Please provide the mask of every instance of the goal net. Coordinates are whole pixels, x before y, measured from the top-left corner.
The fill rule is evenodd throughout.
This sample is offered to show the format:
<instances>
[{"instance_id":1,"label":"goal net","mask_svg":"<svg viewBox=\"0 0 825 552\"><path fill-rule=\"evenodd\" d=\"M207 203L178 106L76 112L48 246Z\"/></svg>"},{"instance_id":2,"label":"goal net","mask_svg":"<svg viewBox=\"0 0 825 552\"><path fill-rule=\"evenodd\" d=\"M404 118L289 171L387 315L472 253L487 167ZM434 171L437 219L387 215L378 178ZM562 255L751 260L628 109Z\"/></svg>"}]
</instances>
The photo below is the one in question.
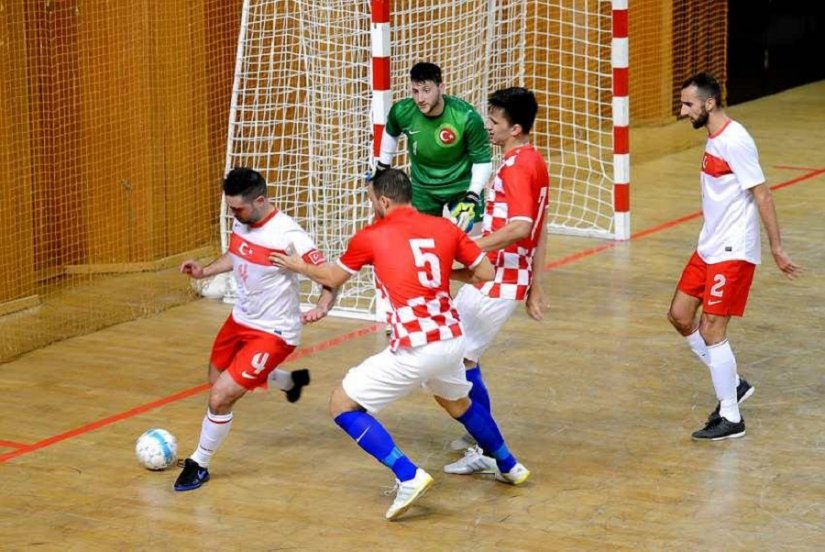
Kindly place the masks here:
<instances>
[{"instance_id":1,"label":"goal net","mask_svg":"<svg viewBox=\"0 0 825 552\"><path fill-rule=\"evenodd\" d=\"M226 167L250 166L265 174L275 205L290 214L311 234L330 261L342 253L351 234L370 222L371 212L365 193L364 176L372 156L371 84L371 4L364 0L246 0L243 9L230 117ZM442 67L448 94L463 98L485 114L487 94L498 88L519 85L534 89L541 108L531 139L549 160L552 183L549 223L551 231L615 238L613 199L613 127L611 119L611 4L610 0L439 0L426 3L400 0L390 2L391 83L394 101L409 94L408 69L416 61L431 61ZM371 318L375 311L372 274L364 271L341 290L337 314ZM232 222L225 208L222 213L223 245L227 245ZM318 288L307 283L303 299L307 304L316 301Z\"/></svg>"},{"instance_id":2,"label":"goal net","mask_svg":"<svg viewBox=\"0 0 825 552\"><path fill-rule=\"evenodd\" d=\"M189 280L176 270L182 260L193 257L212 258L218 249L217 216L225 159L226 129L241 3L235 0L197 0L182 2L132 2L4 0L0 5L0 176L0 223L5 235L0 252L0 363L62 339L151 315L195 299ZM130 353L124 352L123 370L128 368ZM83 355L93 354L87 343Z\"/></svg>"}]
</instances>

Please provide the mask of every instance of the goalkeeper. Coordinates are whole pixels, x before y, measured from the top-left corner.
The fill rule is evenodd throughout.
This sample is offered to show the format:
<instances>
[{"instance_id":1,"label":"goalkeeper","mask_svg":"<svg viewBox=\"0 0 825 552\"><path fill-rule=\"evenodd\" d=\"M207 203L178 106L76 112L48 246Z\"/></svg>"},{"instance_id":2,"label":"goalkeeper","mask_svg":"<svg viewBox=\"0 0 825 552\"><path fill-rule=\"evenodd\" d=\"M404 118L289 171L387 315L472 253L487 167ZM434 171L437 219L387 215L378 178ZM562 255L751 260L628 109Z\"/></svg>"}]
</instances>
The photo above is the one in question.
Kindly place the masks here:
<instances>
[{"instance_id":1,"label":"goalkeeper","mask_svg":"<svg viewBox=\"0 0 825 552\"><path fill-rule=\"evenodd\" d=\"M376 175L391 166L396 152L400 135L406 135L408 152L411 165L412 203L419 212L442 217L445 204L456 224L465 231L470 231L474 222L480 221L483 211L481 199L484 188L492 172L491 149L482 118L470 104L458 98L444 94L445 87L440 67L432 63L419 62L410 69L411 97L396 102L390 110L381 142L380 156L375 169Z\"/></svg>"}]
</instances>

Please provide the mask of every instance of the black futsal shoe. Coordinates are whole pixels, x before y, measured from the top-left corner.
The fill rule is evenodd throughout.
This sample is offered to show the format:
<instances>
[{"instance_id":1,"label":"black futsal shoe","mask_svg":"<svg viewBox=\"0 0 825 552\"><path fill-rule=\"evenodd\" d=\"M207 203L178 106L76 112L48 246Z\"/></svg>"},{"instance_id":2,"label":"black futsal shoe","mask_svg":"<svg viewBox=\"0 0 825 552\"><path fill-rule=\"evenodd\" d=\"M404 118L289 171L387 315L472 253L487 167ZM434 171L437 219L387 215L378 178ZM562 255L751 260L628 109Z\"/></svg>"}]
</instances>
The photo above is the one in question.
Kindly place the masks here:
<instances>
[{"instance_id":1,"label":"black futsal shoe","mask_svg":"<svg viewBox=\"0 0 825 552\"><path fill-rule=\"evenodd\" d=\"M284 391L288 402L293 403L297 402L300 398L302 392L302 388L310 383L310 377L309 370L305 369L291 371L292 382L293 380L293 386L290 390Z\"/></svg>"},{"instance_id":2,"label":"black futsal shoe","mask_svg":"<svg viewBox=\"0 0 825 552\"><path fill-rule=\"evenodd\" d=\"M704 428L693 433L691 437L695 440L706 441L716 441L737 438L744 436L746 432L745 427L744 419L737 423L734 423L721 416L718 416L709 420Z\"/></svg>"},{"instance_id":3,"label":"black futsal shoe","mask_svg":"<svg viewBox=\"0 0 825 552\"><path fill-rule=\"evenodd\" d=\"M194 490L199 488L210 479L209 473L207 469L200 466L197 462L190 458L186 458L184 462L182 471L175 482L174 487L175 491L185 491Z\"/></svg>"}]
</instances>

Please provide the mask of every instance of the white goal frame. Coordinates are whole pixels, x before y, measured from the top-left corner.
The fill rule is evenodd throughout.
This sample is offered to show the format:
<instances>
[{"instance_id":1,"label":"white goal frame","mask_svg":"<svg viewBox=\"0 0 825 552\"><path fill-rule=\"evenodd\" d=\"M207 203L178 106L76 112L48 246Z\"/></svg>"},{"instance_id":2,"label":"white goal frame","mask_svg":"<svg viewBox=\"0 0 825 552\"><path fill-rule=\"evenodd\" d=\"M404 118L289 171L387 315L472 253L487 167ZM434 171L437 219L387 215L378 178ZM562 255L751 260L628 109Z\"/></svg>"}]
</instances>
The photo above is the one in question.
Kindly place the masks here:
<instances>
[{"instance_id":1,"label":"white goal frame","mask_svg":"<svg viewBox=\"0 0 825 552\"><path fill-rule=\"evenodd\" d=\"M542 100L533 140L548 160L551 174L551 200L547 223L549 232L623 240L630 238L627 70L627 0L432 0L423 8L413 0L244 0L228 128L225 168L249 166L263 173L272 189L271 200L308 230L329 261L342 253L350 235L371 220L362 179L376 150L391 102L408 94L407 70L415 61L432 60L443 68L448 93L464 98L485 114L487 93L500 87L519 85L532 88ZM379 318L371 272L364 271L345 285L332 315L370 319ZM233 219L221 201L221 248L226 252ZM301 301L308 309L318 297L319 287L307 284ZM234 300L232 278L223 299Z\"/></svg>"}]
</instances>

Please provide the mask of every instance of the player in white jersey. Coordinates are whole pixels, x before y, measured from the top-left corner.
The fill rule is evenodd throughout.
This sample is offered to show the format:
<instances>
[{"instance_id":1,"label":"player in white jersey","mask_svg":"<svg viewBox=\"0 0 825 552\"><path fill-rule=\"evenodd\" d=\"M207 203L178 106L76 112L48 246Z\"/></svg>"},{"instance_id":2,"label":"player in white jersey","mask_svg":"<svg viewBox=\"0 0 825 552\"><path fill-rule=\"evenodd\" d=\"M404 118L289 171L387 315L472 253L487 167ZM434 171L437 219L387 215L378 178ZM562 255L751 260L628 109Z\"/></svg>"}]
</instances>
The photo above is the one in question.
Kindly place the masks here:
<instances>
[{"instance_id":1,"label":"player in white jersey","mask_svg":"<svg viewBox=\"0 0 825 552\"><path fill-rule=\"evenodd\" d=\"M760 263L760 218L765 228L776 265L791 280L802 272L783 250L772 194L760 167L755 143L743 126L727 117L722 108L720 83L708 73L699 73L684 82L681 92L681 116L688 118L696 129L705 128L708 134L700 176L704 222L696 249L683 272L670 306L668 317L675 329L685 338L692 351L709 369L719 404L709 417L704 428L691 434L695 440L719 440L740 437L745 434L745 424L738 406L753 393L754 387L738 375L735 357L726 335L730 316L743 316L756 264ZM702 313L697 323L696 315L701 305Z\"/></svg>"},{"instance_id":2,"label":"player in white jersey","mask_svg":"<svg viewBox=\"0 0 825 552\"><path fill-rule=\"evenodd\" d=\"M265 179L258 172L247 168L235 168L228 173L223 183L225 199L235 219L228 251L215 261L204 267L196 260L184 261L179 270L197 279L233 270L238 287L238 297L231 313L215 338L210 359L209 380L212 386L197 448L184 462L184 466L174 485L175 491L195 490L209 480L208 466L214 453L228 435L233 417L232 406L248 392L269 382L285 391L290 402L298 400L302 386L309 383L308 370L297 370L291 373L276 369L299 344L301 325L323 319L335 301L335 292L329 288L324 289L316 307L304 314L300 313L298 277L293 272L273 266L268 257L275 252L293 252L312 264L324 263L324 259L309 236L292 218L276 209L267 199Z\"/></svg>"}]
</instances>

